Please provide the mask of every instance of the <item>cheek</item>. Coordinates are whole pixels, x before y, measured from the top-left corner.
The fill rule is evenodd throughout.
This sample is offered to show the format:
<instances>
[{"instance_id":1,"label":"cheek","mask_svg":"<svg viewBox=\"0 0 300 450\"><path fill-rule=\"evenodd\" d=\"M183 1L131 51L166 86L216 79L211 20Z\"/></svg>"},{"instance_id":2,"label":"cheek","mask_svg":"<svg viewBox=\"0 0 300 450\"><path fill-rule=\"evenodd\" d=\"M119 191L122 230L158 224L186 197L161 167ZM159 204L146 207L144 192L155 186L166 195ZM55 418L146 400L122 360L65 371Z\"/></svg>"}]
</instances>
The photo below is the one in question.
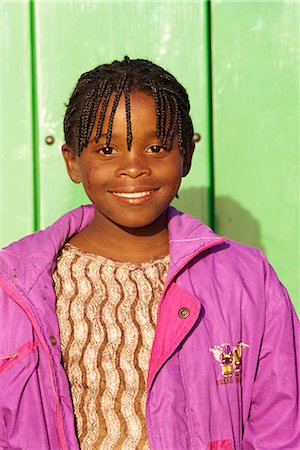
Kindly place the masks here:
<instances>
[{"instance_id":1,"label":"cheek","mask_svg":"<svg viewBox=\"0 0 300 450\"><path fill-rule=\"evenodd\" d=\"M183 174L183 162L181 158L180 159L171 161L169 165L166 173L167 173L167 177L170 182L174 182L174 184L178 183L180 184Z\"/></svg>"},{"instance_id":2,"label":"cheek","mask_svg":"<svg viewBox=\"0 0 300 450\"><path fill-rule=\"evenodd\" d=\"M94 187L96 183L98 185L101 181L100 175L101 173L100 167L96 164L88 167L85 167L83 171L82 172L82 177L83 183L86 189L90 189Z\"/></svg>"}]
</instances>

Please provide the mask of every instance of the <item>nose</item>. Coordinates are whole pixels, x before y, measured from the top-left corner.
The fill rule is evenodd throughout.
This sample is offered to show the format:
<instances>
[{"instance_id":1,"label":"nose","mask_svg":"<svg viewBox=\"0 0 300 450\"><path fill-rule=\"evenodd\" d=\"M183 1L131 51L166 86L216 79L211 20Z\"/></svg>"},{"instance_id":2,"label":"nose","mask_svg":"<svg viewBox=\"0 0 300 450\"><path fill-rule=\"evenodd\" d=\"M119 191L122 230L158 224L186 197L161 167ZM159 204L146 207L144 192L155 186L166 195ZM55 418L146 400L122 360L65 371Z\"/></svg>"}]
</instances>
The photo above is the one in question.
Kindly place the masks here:
<instances>
[{"instance_id":1,"label":"nose","mask_svg":"<svg viewBox=\"0 0 300 450\"><path fill-rule=\"evenodd\" d=\"M120 160L120 165L117 171L117 176L128 176L132 178L137 178L141 176L149 175L150 173L149 162L146 156L141 151L137 151L132 148L131 151L125 151Z\"/></svg>"}]
</instances>

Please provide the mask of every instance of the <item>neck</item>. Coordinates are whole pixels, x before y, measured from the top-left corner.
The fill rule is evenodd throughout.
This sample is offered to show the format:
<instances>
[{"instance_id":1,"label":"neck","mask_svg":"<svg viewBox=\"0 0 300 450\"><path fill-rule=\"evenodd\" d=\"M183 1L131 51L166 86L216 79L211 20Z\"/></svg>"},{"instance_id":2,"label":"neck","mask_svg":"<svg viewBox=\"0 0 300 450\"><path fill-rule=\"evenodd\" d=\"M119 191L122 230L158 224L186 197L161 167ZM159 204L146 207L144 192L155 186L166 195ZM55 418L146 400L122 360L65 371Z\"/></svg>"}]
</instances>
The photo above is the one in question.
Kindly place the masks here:
<instances>
[{"instance_id":1,"label":"neck","mask_svg":"<svg viewBox=\"0 0 300 450\"><path fill-rule=\"evenodd\" d=\"M138 228L128 228L120 226L114 223L107 223L100 220L96 213L94 219L91 224L80 233L73 237L69 242L78 247L83 251L103 256L111 259L135 263L139 263L165 256L169 253L169 239L166 218L166 213L149 226Z\"/></svg>"}]
</instances>

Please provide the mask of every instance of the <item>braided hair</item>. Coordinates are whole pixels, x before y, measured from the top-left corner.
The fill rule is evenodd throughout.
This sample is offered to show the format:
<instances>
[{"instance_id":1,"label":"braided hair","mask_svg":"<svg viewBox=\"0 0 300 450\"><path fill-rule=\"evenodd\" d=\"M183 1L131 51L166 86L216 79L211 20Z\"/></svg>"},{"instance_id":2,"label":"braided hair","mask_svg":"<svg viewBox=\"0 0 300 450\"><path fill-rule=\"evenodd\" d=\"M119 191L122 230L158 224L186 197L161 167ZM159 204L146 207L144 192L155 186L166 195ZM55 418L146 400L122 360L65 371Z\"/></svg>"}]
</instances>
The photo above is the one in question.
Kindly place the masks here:
<instances>
[{"instance_id":1,"label":"braided hair","mask_svg":"<svg viewBox=\"0 0 300 450\"><path fill-rule=\"evenodd\" d=\"M114 92L115 96L110 114L106 139L106 145L109 145L111 139L114 116L122 93L124 93L127 125L127 146L130 151L132 139L130 104L130 91L134 89L152 95L155 104L156 114L156 133L162 144L171 149L174 136L178 135L179 150L184 159L190 160L192 151L193 125L189 114L190 104L186 91L174 76L155 64L147 60L141 59L130 60L126 55L123 61L115 61L110 64L103 64L88 72L82 74L69 100L64 119L64 126L65 142L78 156L87 145L93 129L100 102L102 101L97 127L95 139L98 142L107 108L112 92Z\"/></svg>"}]
</instances>

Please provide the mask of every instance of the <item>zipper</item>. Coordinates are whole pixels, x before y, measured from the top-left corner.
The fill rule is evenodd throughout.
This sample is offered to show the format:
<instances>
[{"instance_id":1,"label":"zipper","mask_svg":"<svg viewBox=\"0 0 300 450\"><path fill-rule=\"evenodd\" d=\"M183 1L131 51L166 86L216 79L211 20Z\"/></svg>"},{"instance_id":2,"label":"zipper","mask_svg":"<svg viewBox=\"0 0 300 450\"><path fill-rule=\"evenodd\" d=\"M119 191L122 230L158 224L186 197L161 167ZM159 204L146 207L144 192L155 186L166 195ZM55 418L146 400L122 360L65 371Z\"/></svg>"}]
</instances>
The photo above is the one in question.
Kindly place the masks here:
<instances>
[{"instance_id":1,"label":"zipper","mask_svg":"<svg viewBox=\"0 0 300 450\"><path fill-rule=\"evenodd\" d=\"M60 409L60 401L56 386L55 378L51 362L51 358L47 344L40 330L38 323L33 314L30 307L23 300L21 296L17 293L15 291L4 278L0 274L0 283L3 287L6 293L18 304L28 317L40 343L46 355L47 360L51 378L51 384L53 391L56 404L56 417L58 436L59 440L62 450L68 450L66 442L66 438L63 430L61 410Z\"/></svg>"}]
</instances>

